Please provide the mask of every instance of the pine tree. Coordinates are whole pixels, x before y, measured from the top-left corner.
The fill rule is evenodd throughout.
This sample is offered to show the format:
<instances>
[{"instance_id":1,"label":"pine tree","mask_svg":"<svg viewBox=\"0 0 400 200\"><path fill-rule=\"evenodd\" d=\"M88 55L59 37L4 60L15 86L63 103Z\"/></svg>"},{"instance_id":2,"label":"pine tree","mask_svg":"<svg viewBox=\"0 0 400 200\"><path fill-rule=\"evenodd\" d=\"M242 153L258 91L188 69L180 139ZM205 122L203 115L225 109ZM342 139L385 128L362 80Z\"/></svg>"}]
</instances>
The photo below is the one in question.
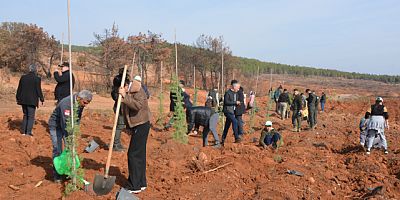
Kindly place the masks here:
<instances>
[{"instance_id":1,"label":"pine tree","mask_svg":"<svg viewBox=\"0 0 400 200\"><path fill-rule=\"evenodd\" d=\"M73 160L74 158L82 164L82 159L77 154L77 148L79 145L78 139L81 135L78 114L78 107L79 107L78 103L74 103L73 111L74 127L72 124L71 117L66 118L66 126L67 124L66 130L68 133L68 137L67 135L66 140L65 151L67 152L68 158L67 166L71 171L69 176L71 179L67 185L65 189L65 193L68 194L74 191L76 191L84 187L83 176L84 178L84 171L79 165L78 167L76 163L74 168L73 165ZM75 184L73 180L77 180Z\"/></svg>"},{"instance_id":2,"label":"pine tree","mask_svg":"<svg viewBox=\"0 0 400 200\"><path fill-rule=\"evenodd\" d=\"M187 129L186 118L186 116L182 101L183 99L182 92L182 88L179 87L179 83L178 78L174 76L171 83L171 91L175 92L174 96L175 106L174 118L174 122L173 126L175 130L174 134L173 135L173 139L181 143L186 144L188 143L188 137L186 133Z\"/></svg>"}]
</instances>

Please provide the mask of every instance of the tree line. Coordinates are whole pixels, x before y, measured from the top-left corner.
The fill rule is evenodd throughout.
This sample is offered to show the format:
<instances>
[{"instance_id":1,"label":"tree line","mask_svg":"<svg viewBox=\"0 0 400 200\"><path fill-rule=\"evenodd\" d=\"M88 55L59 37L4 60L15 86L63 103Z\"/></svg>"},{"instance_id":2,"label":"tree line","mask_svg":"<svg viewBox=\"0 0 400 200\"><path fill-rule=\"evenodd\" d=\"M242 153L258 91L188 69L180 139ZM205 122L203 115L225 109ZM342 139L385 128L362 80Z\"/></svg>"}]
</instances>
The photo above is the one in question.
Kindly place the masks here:
<instances>
[{"instance_id":1,"label":"tree line","mask_svg":"<svg viewBox=\"0 0 400 200\"><path fill-rule=\"evenodd\" d=\"M268 62L264 62L254 59L245 58L232 55L232 52L222 36L216 37L202 34L191 44L177 44L179 77L183 78L188 84L193 85L194 70L196 70L196 86L203 89L209 89L213 87L225 87L221 85L229 82L228 77L222 82L222 74L228 76L236 72L247 77L252 77L257 74L258 66L261 74L271 73L278 74L290 74L302 76L313 76L336 77L371 80L395 84L400 83L400 76L380 75L345 72L334 70L297 66ZM113 24L111 28L107 29L100 33L95 33L93 42L88 47L80 46L73 46L72 51L80 53L75 64L88 69L101 69L109 74L115 73L122 65L135 63L138 67L138 71L142 76L143 81L147 84L157 85L161 80L160 69L164 66L163 73L169 73L171 77L175 71L175 45L167 42L161 35L150 31L124 37L120 36L117 25ZM37 25L12 22L3 22L0 26L0 68L7 68L17 72L25 72L28 64L35 63L39 64L47 77L51 77L50 68L60 60L61 43ZM149 73L154 73L155 77L153 84L149 82ZM224 73L220 66L224 63Z\"/></svg>"}]
</instances>

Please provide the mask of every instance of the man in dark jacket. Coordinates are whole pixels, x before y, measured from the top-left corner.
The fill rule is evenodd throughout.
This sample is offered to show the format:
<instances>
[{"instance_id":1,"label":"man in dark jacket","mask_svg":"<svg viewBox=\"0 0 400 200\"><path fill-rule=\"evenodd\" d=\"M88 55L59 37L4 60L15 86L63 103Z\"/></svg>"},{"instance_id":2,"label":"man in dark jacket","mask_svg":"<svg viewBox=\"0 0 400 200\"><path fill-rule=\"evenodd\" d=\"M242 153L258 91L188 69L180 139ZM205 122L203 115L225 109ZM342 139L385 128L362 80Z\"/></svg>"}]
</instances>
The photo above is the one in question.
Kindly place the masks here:
<instances>
[{"instance_id":1,"label":"man in dark jacket","mask_svg":"<svg viewBox=\"0 0 400 200\"><path fill-rule=\"evenodd\" d=\"M308 108L309 116L309 121L310 127L311 129L315 129L316 125L316 117L317 109L316 104L317 106L317 100L318 100L316 95L312 93L313 92L309 89L307 89L306 92L309 95L307 99Z\"/></svg>"},{"instance_id":2,"label":"man in dark jacket","mask_svg":"<svg viewBox=\"0 0 400 200\"><path fill-rule=\"evenodd\" d=\"M122 131L125 127L124 118L122 112L120 111L119 113L117 125L115 135L113 149L113 151L121 152L125 150L127 149L122 145L121 140L121 133ZM119 74L114 77L113 82L113 86L111 94L112 98L115 102L113 108L115 114L116 110L119 93L119 89L121 86L122 79L124 68L120 68L119 70ZM129 85L130 81L128 75L125 80L125 85Z\"/></svg>"},{"instance_id":3,"label":"man in dark jacket","mask_svg":"<svg viewBox=\"0 0 400 200\"><path fill-rule=\"evenodd\" d=\"M303 102L302 101L302 97L297 89L294 89L294 97L292 105L293 111L292 117L293 131L296 132L300 132L301 126L302 114L301 114Z\"/></svg>"},{"instance_id":4,"label":"man in dark jacket","mask_svg":"<svg viewBox=\"0 0 400 200\"><path fill-rule=\"evenodd\" d=\"M54 77L57 82L57 86L56 84L54 95L55 93L55 99L59 102L64 98L70 95L70 82L69 67L69 63L67 62L63 62L60 66L59 64L59 69L54 72ZM75 79L73 75L72 77L73 89L75 84Z\"/></svg>"},{"instance_id":5,"label":"man in dark jacket","mask_svg":"<svg viewBox=\"0 0 400 200\"><path fill-rule=\"evenodd\" d=\"M235 117L235 112L236 108L240 105L240 101L238 100L238 96L237 92L238 92L240 88L240 84L238 82L234 82L231 86L231 89L230 89L225 92L224 99L223 111L225 116L226 116L226 120L221 143L223 146L229 129L232 123L232 126L235 139L235 143L240 143L242 139L239 137L238 130L238 122L236 118Z\"/></svg>"},{"instance_id":6,"label":"man in dark jacket","mask_svg":"<svg viewBox=\"0 0 400 200\"><path fill-rule=\"evenodd\" d=\"M282 93L282 89L283 89L281 85L274 91L273 96L273 98L276 104L276 110L275 110L279 115L280 113L278 112L280 112L278 100L281 93Z\"/></svg>"},{"instance_id":7,"label":"man in dark jacket","mask_svg":"<svg viewBox=\"0 0 400 200\"><path fill-rule=\"evenodd\" d=\"M289 96L287 89L284 89L283 93L281 93L278 99L278 101L280 112L281 118L283 121L286 117L287 109L289 105L290 101Z\"/></svg>"},{"instance_id":8,"label":"man in dark jacket","mask_svg":"<svg viewBox=\"0 0 400 200\"><path fill-rule=\"evenodd\" d=\"M23 119L21 130L22 134L25 135L33 136L32 130L34 124L36 107L37 109L38 105L39 98L43 106L44 99L41 87L41 79L37 76L37 72L36 65L33 64L29 66L29 73L22 76L19 83L16 96L17 104L22 106L23 114L24 114Z\"/></svg>"},{"instance_id":9,"label":"man in dark jacket","mask_svg":"<svg viewBox=\"0 0 400 200\"><path fill-rule=\"evenodd\" d=\"M61 154L63 150L62 145L64 140L65 144L65 138L68 136L66 120L71 116L71 96L68 96L59 102L51 115L48 123L53 149L52 153L53 159ZM77 110L78 119L77 120L79 125L83 110L91 101L93 96L89 90L83 90L78 93L72 96L74 103L74 105L78 105L78 112ZM61 177L54 169L54 180L57 184L61 182Z\"/></svg>"},{"instance_id":10,"label":"man in dark jacket","mask_svg":"<svg viewBox=\"0 0 400 200\"><path fill-rule=\"evenodd\" d=\"M321 97L320 101L321 109L322 112L324 112L325 108L324 110L325 106L326 100L326 95L323 91Z\"/></svg>"},{"instance_id":11,"label":"man in dark jacket","mask_svg":"<svg viewBox=\"0 0 400 200\"><path fill-rule=\"evenodd\" d=\"M244 95L244 91L242 87L240 87L239 91L237 93L238 97L238 101L240 101L240 105L237 106L235 110L235 117L238 122L238 133L239 137L242 137L244 132L243 129L244 122L242 117L245 112L246 109L245 104Z\"/></svg>"},{"instance_id":12,"label":"man in dark jacket","mask_svg":"<svg viewBox=\"0 0 400 200\"><path fill-rule=\"evenodd\" d=\"M217 127L219 116L219 114L214 111L211 107L207 107L200 106L196 107L192 107L191 109L187 109L186 112L186 117L188 125L188 134L192 131L194 127L199 128L197 127L204 126L202 135L203 139L203 147L208 146L208 134L211 129L211 131L215 139L215 143L214 147L220 147L220 144L218 135L217 131Z\"/></svg>"},{"instance_id":13,"label":"man in dark jacket","mask_svg":"<svg viewBox=\"0 0 400 200\"><path fill-rule=\"evenodd\" d=\"M176 105L177 97L174 91L170 91L170 114L169 112L170 119L166 126L163 128L167 130L173 125L174 119L175 107ZM178 90L181 92L183 107L186 109L190 109L193 105L191 101L190 100L190 96L185 92L184 85L184 81L182 80L179 81L179 86Z\"/></svg>"}]
</instances>

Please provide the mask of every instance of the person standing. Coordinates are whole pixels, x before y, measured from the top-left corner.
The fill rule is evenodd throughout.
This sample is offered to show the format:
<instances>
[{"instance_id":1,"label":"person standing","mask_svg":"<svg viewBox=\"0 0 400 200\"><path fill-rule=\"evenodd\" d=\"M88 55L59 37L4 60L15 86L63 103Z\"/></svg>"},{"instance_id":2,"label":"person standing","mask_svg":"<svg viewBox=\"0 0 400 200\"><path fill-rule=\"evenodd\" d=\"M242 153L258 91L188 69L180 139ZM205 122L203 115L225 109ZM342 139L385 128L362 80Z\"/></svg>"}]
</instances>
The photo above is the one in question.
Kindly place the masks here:
<instances>
[{"instance_id":1,"label":"person standing","mask_svg":"<svg viewBox=\"0 0 400 200\"><path fill-rule=\"evenodd\" d=\"M294 97L292 105L293 111L292 117L293 131L298 132L300 132L301 128L302 114L302 105L303 107L302 97L297 89L294 89Z\"/></svg>"},{"instance_id":2,"label":"person standing","mask_svg":"<svg viewBox=\"0 0 400 200\"><path fill-rule=\"evenodd\" d=\"M327 95L323 92L322 91L321 100L320 98L321 111L324 112L325 110L326 96Z\"/></svg>"},{"instance_id":3,"label":"person standing","mask_svg":"<svg viewBox=\"0 0 400 200\"><path fill-rule=\"evenodd\" d=\"M383 98L381 97L377 97L376 100L375 104L370 107L367 111L365 115L365 119L368 119L367 126L366 125L367 133L367 153L369 156L372 146L374 145L374 141L375 137L380 137L382 145L384 149L384 153L388 155L388 147L386 139L384 132L385 129L389 129L389 121L388 123L389 115L387 109L384 105L383 102Z\"/></svg>"},{"instance_id":4,"label":"person standing","mask_svg":"<svg viewBox=\"0 0 400 200\"><path fill-rule=\"evenodd\" d=\"M244 124L243 119L242 117L246 110L245 101L244 92L243 87L240 87L238 93L237 91L238 101L241 103L236 107L235 112L235 117L238 123L238 133L239 137L243 137L244 132L243 127Z\"/></svg>"},{"instance_id":5,"label":"person standing","mask_svg":"<svg viewBox=\"0 0 400 200\"><path fill-rule=\"evenodd\" d=\"M50 117L48 122L50 135L53 149L52 153L53 159L61 154L63 150L62 146L63 140L65 145L65 140L68 135L67 128L66 120L70 117L71 113L71 100L71 96L68 96L60 101L57 105ZM83 90L78 93L72 96L74 103L74 105L78 104L78 121L79 123L84 109L92 100L93 96L91 92L87 90ZM61 183L61 177L53 167L54 181L57 183Z\"/></svg>"},{"instance_id":6,"label":"person standing","mask_svg":"<svg viewBox=\"0 0 400 200\"><path fill-rule=\"evenodd\" d=\"M70 82L69 67L69 63L67 62L63 62L62 64L58 65L58 69L55 71L53 75L57 83L54 93L55 97L55 100L57 100L57 104L59 102L66 97L70 95ZM72 81L73 89L75 84L75 79L73 74L72 77Z\"/></svg>"},{"instance_id":7,"label":"person standing","mask_svg":"<svg viewBox=\"0 0 400 200\"><path fill-rule=\"evenodd\" d=\"M164 129L167 130L173 125L174 121L175 114L175 110L177 98L175 91L170 91L170 113L168 114L170 118L170 119L166 125L165 125ZM190 109L193 105L191 101L190 100L190 95L189 95L185 92L184 85L185 82L182 80L179 81L178 91L182 92L181 93L183 106L185 109Z\"/></svg>"},{"instance_id":8,"label":"person standing","mask_svg":"<svg viewBox=\"0 0 400 200\"><path fill-rule=\"evenodd\" d=\"M139 81L134 80L127 86L119 88L119 93L122 97L122 109L126 126L131 136L130 144L128 150L128 172L129 170L128 184L126 188L129 192L137 194L146 189L147 185L146 172L146 149L150 126L150 113L147 96Z\"/></svg>"},{"instance_id":9,"label":"person standing","mask_svg":"<svg viewBox=\"0 0 400 200\"><path fill-rule=\"evenodd\" d=\"M317 98L315 94L314 95L310 89L307 89L306 92L309 95L307 99L308 108L309 122L310 129L315 129L316 125L316 118L317 106L316 108L317 102Z\"/></svg>"},{"instance_id":10,"label":"person standing","mask_svg":"<svg viewBox=\"0 0 400 200\"><path fill-rule=\"evenodd\" d=\"M122 145L121 140L121 133L122 131L125 127L124 118L122 113L120 110L119 114L116 129L113 147L113 151L119 152L123 152L127 149ZM116 113L116 110L119 93L119 88L121 87L122 79L124 68L120 68L119 71L118 75L115 76L113 80L113 86L111 94L112 98L114 101L113 111ZM125 83L127 86L130 83L129 76L126 76Z\"/></svg>"},{"instance_id":11,"label":"person standing","mask_svg":"<svg viewBox=\"0 0 400 200\"><path fill-rule=\"evenodd\" d=\"M224 99L223 112L226 117L226 120L224 129L222 137L221 145L224 145L225 140L229 129L232 124L232 126L235 140L235 143L239 143L243 140L239 137L238 130L238 122L235 116L235 112L236 108L240 105L240 101L238 100L238 96L237 92L238 92L240 88L240 84L236 81L232 81L231 89L230 89L225 92Z\"/></svg>"},{"instance_id":12,"label":"person standing","mask_svg":"<svg viewBox=\"0 0 400 200\"><path fill-rule=\"evenodd\" d=\"M29 73L25 74L20 78L17 90L16 97L17 104L22 106L23 114L23 119L21 129L23 135L33 136L32 131L35 119L35 112L37 107L39 107L39 99L43 106L44 100L43 93L41 87L41 79L37 75L37 67L34 63L29 66Z\"/></svg>"},{"instance_id":13,"label":"person standing","mask_svg":"<svg viewBox=\"0 0 400 200\"><path fill-rule=\"evenodd\" d=\"M283 121L286 117L286 115L288 107L290 101L289 96L287 89L285 89L284 88L283 93L281 93L278 99L279 106L279 110L281 117L281 118Z\"/></svg>"},{"instance_id":14,"label":"person standing","mask_svg":"<svg viewBox=\"0 0 400 200\"><path fill-rule=\"evenodd\" d=\"M279 97L282 92L282 86L280 85L275 91L273 95L273 98L276 104L276 106L275 113L276 111L279 115L280 114L279 103L278 104Z\"/></svg>"}]
</instances>

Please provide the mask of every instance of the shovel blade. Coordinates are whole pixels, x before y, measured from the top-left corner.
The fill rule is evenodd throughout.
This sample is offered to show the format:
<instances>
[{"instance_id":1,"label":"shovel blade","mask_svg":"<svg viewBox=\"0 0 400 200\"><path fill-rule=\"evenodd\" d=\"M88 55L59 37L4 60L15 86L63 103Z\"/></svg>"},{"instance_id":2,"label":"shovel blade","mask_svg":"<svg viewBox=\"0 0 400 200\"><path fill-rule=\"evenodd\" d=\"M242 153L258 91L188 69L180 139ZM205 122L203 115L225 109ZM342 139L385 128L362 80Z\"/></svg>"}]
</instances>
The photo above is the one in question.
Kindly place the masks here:
<instances>
[{"instance_id":1,"label":"shovel blade","mask_svg":"<svg viewBox=\"0 0 400 200\"><path fill-rule=\"evenodd\" d=\"M110 176L107 178L106 178L102 175L96 174L93 184L93 191L99 196L108 194L112 190L115 183L116 177L114 176Z\"/></svg>"}]
</instances>

